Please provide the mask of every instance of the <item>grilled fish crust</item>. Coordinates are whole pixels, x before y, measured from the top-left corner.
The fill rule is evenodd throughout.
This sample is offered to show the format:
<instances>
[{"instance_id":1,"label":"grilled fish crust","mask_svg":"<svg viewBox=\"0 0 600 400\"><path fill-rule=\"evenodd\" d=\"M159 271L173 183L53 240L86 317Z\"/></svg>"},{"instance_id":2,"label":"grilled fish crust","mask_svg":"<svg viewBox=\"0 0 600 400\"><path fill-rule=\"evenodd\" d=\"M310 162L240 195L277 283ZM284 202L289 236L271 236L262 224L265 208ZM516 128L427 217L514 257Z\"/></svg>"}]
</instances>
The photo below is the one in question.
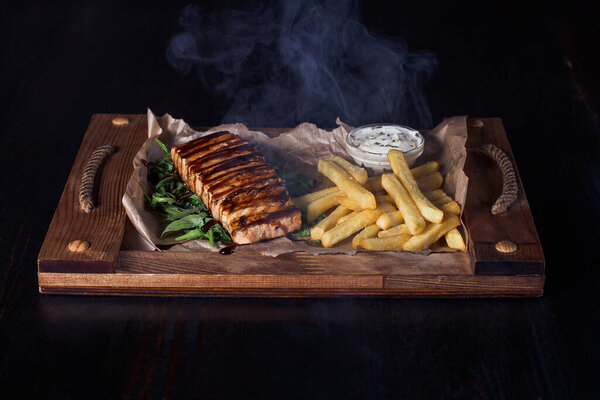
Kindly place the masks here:
<instances>
[{"instance_id":1,"label":"grilled fish crust","mask_svg":"<svg viewBox=\"0 0 600 400\"><path fill-rule=\"evenodd\" d=\"M222 131L213 133L172 148L171 155L175 166L181 178L193 192L199 196L215 218L219 220L223 226L230 234L235 244L247 244L282 236L299 229L301 225L301 214L291 201L284 182L266 162L263 156L244 140L229 132Z\"/></svg>"}]
</instances>

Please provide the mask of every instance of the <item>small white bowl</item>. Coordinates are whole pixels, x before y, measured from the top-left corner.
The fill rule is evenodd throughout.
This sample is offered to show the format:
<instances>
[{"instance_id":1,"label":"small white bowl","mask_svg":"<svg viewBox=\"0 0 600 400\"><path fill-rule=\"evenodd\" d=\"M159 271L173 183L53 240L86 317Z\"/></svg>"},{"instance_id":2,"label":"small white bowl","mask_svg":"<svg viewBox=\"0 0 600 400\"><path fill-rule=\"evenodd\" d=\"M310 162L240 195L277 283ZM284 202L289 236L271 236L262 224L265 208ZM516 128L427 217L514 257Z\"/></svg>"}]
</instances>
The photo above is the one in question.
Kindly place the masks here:
<instances>
[{"instance_id":1,"label":"small white bowl","mask_svg":"<svg viewBox=\"0 0 600 400\"><path fill-rule=\"evenodd\" d=\"M358 148L359 144L357 137L367 134L372 134L382 132L391 132L395 131L406 135L413 136L416 140L416 147L406 150L402 150L408 165L412 166L418 158L423 152L425 140L421 133L414 129L405 126L394 124L371 124L358 127L349 132L345 140L346 149L354 160L356 164L372 171L376 174L392 171L387 156L387 151L380 153L369 152ZM387 145L389 151L392 147Z\"/></svg>"}]
</instances>

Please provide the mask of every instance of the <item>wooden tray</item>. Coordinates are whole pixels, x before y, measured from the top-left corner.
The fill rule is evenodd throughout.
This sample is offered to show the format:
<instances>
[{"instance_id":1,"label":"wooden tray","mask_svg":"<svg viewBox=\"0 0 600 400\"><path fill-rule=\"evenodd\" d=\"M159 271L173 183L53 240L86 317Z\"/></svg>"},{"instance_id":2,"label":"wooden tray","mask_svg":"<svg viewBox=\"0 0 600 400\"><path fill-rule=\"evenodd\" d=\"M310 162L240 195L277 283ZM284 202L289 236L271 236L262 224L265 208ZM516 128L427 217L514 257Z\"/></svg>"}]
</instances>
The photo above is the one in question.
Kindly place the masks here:
<instances>
[{"instance_id":1,"label":"wooden tray","mask_svg":"<svg viewBox=\"0 0 600 400\"><path fill-rule=\"evenodd\" d=\"M507 153L514 163L511 149L500 118L468 119L468 154L465 171L470 180L464 215L465 224L469 232L468 252L436 253L425 256L404 252L401 258L378 252L361 252L353 256L337 254L316 256L302 252L284 254L277 257L262 256L247 248L226 256L213 253L135 251L122 249L122 242L128 221L121 200L132 169L131 161L147 136L147 119L145 115L95 114L92 118L38 257L38 280L40 293L99 295L145 295L266 296L270 297L358 295L379 296L430 296L477 297L542 296L545 273L544 258L528 203L517 171L518 199L503 215L492 215L489 210L502 188L502 178L499 169L493 161L472 151L483 144L492 143ZM87 160L96 148L106 143L116 145L119 151L108 158L96 178L96 209L89 215L80 210L78 199L80 177ZM496 244L507 239L517 245L516 252L504 253L496 250ZM87 250L77 252L69 249L69 243L81 239L91 244ZM117 125L112 120L117 117L125 117L130 121L125 125ZM283 129L270 129L265 132L273 136L281 133Z\"/></svg>"}]
</instances>

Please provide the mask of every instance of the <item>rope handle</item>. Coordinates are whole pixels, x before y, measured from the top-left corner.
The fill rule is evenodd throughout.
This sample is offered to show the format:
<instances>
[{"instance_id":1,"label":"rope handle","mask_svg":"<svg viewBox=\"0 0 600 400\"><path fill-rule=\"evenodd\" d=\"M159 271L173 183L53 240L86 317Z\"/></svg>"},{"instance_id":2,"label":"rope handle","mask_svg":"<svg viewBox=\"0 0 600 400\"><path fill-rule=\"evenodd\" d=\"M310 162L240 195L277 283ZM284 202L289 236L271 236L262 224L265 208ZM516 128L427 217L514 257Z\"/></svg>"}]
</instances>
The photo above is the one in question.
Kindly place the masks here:
<instances>
[{"instance_id":1,"label":"rope handle","mask_svg":"<svg viewBox=\"0 0 600 400\"><path fill-rule=\"evenodd\" d=\"M99 147L92 153L85 166L81 176L79 198L80 208L87 213L91 213L95 208L92 196L93 196L94 183L97 171L105 159L116 151L116 147L109 144L106 144Z\"/></svg>"},{"instance_id":2,"label":"rope handle","mask_svg":"<svg viewBox=\"0 0 600 400\"><path fill-rule=\"evenodd\" d=\"M503 185L502 192L493 205L491 209L491 214L496 215L504 213L517 198L518 194L518 189L514 167L507 154L505 153L496 146L492 144L488 144L481 146L477 151L486 155L496 162L500 168L503 180Z\"/></svg>"}]
</instances>

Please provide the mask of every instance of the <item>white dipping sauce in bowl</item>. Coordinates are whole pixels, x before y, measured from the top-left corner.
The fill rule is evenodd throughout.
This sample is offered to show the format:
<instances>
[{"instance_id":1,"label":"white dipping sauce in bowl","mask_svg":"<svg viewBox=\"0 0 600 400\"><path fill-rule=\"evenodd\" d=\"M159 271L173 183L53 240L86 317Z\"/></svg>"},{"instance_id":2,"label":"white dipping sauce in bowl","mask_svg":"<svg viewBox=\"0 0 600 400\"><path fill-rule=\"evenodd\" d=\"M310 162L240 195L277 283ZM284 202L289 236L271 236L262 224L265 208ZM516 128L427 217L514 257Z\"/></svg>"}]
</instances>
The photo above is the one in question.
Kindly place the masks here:
<instances>
[{"instance_id":1,"label":"white dipping sauce in bowl","mask_svg":"<svg viewBox=\"0 0 600 400\"><path fill-rule=\"evenodd\" d=\"M370 169L376 173L381 173L392 170L387 157L389 150L394 149L402 151L409 166L412 166L418 157L422 154L424 146L424 138L417 130L404 126L392 124L372 124L359 127L354 129L347 135L345 143L347 150L357 164Z\"/></svg>"}]
</instances>

